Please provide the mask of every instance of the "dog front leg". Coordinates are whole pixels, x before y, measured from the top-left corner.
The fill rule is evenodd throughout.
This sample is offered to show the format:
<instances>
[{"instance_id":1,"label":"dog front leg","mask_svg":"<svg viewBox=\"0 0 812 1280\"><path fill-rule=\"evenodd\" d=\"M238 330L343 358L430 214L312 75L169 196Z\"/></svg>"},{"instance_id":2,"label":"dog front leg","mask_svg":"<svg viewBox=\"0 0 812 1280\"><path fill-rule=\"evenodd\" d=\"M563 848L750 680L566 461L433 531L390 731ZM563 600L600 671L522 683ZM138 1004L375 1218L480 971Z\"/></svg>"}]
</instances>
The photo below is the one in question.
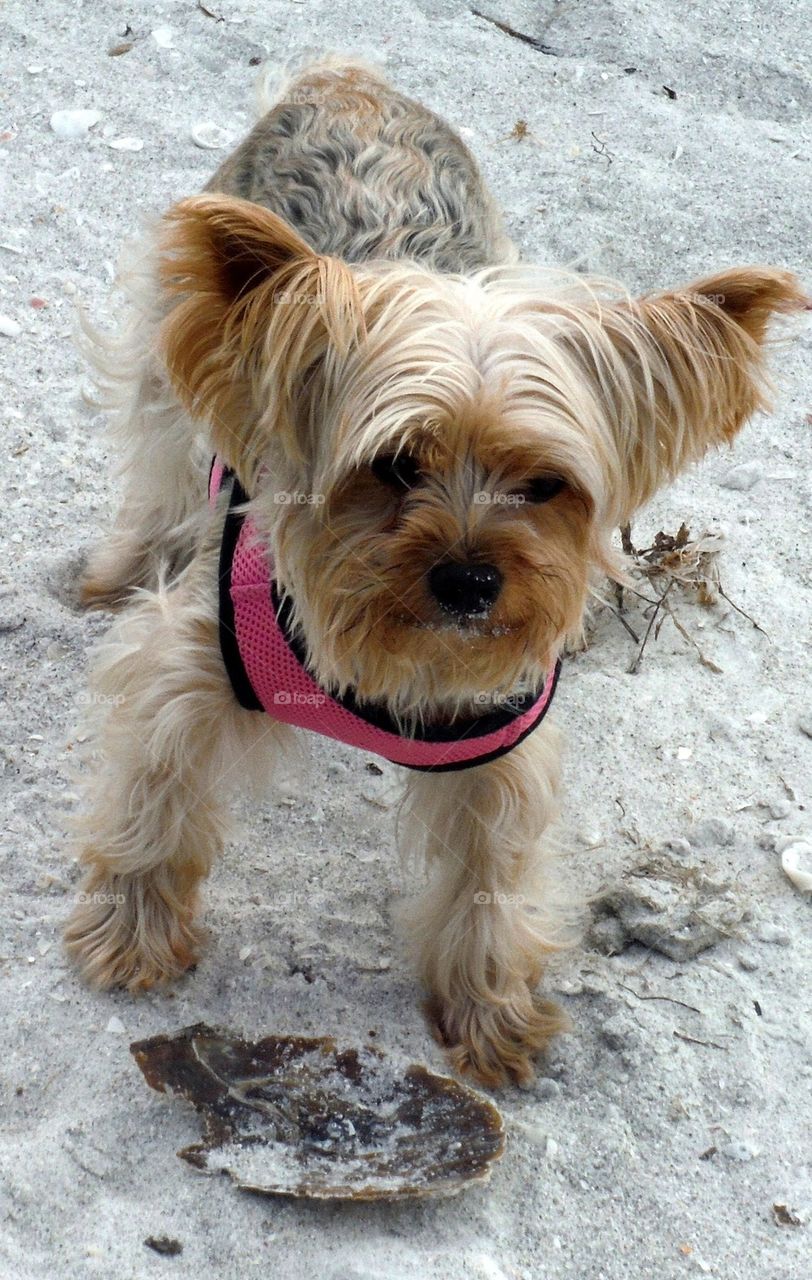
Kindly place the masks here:
<instances>
[{"instance_id":1,"label":"dog front leg","mask_svg":"<svg viewBox=\"0 0 812 1280\"><path fill-rule=\"evenodd\" d=\"M227 824L226 801L236 779L269 768L268 754L290 730L256 713L243 710L235 699L220 657L216 622L206 602L195 598L194 583L187 582L171 590L152 593L120 616L100 654L91 682L90 703L96 726L81 826L81 860L89 869L65 932L66 948L87 981L101 987L146 988L176 977L197 960L201 936L195 921L199 888L223 842Z\"/></svg>"},{"instance_id":2,"label":"dog front leg","mask_svg":"<svg viewBox=\"0 0 812 1280\"><path fill-rule=\"evenodd\" d=\"M430 994L429 1013L456 1069L491 1087L511 1079L522 1084L533 1077L532 1059L568 1023L560 1009L534 994L545 956L571 941L572 923L560 899L557 903L543 873L548 857L541 837L557 814L558 748L556 732L545 724L510 753L487 764L459 772L417 775L407 791L406 837L426 855L432 875L426 892L408 912L421 976Z\"/></svg>"}]
</instances>

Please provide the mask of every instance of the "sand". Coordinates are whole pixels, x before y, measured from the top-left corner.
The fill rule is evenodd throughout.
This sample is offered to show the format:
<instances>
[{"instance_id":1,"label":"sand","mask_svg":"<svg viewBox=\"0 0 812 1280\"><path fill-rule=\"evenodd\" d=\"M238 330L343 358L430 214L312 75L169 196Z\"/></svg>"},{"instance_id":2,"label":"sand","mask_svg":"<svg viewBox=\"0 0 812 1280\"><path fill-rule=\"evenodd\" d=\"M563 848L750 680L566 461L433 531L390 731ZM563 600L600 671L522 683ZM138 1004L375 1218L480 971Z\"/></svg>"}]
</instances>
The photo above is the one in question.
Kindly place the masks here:
<instances>
[{"instance_id":1,"label":"sand","mask_svg":"<svg viewBox=\"0 0 812 1280\"><path fill-rule=\"evenodd\" d=\"M812 482L808 329L775 353L776 413L754 419L730 453L715 456L660 496L634 527L641 545L659 529L721 532L724 590L763 630L722 601L711 610L679 597L678 617L721 672L711 670L669 620L630 676L635 643L610 612L595 617L588 651L568 661L556 708L570 745L562 841L568 875L590 894L652 857L726 881L743 912L731 935L693 959L675 962L638 944L613 959L583 947L557 960L546 981L572 1015L577 1033L558 1043L532 1090L501 1093L509 1147L491 1182L452 1201L370 1207L261 1200L188 1168L173 1153L198 1137L194 1115L148 1091L127 1050L130 1041L202 1019L246 1032L336 1033L349 1045L374 1037L398 1062L444 1063L421 1017L418 992L389 915L403 888L388 811L397 770L370 775L364 755L315 741L312 777L294 776L266 803L241 806L242 831L212 874L206 900L213 941L199 969L170 992L136 999L86 992L66 965L58 938L78 877L64 832L73 801L70 765L89 646L108 623L74 610L75 570L114 509L102 417L80 401L86 376L72 340L77 301L100 323L112 323L111 267L138 218L198 189L224 153L195 146L191 130L235 141L249 124L258 62L339 48L379 60L397 83L459 125L499 194L523 253L545 263L575 262L643 289L675 284L740 261L810 270L810 49L801 4L730 0L491 5L487 11L554 48L546 55L447 0L379 5L206 1L215 18L193 4L7 0L0 17L4 69L0 91L0 415L5 476L0 631L2 798L0 1277L4 1280L143 1279L151 1276L352 1280L662 1280L706 1274L724 1280L806 1280L811 1273L810 902L781 871L781 843L810 834ZM97 124L73 141L52 132L51 113L75 108L101 113ZM180 1255L161 1258L142 1242L165 1234L183 1243ZM743 462L751 488L727 487L730 468ZM777 1203L801 1224L776 1222Z\"/></svg>"}]
</instances>

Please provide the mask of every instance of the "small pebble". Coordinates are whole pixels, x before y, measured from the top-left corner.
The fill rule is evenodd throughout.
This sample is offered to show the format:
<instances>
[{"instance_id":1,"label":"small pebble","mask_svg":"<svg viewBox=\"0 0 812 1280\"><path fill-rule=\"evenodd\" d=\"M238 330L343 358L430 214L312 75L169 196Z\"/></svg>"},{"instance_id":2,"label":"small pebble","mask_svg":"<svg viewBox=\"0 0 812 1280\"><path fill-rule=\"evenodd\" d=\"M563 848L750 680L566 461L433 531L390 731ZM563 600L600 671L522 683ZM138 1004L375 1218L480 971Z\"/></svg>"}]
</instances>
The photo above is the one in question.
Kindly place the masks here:
<instances>
[{"instance_id":1,"label":"small pebble","mask_svg":"<svg viewBox=\"0 0 812 1280\"><path fill-rule=\"evenodd\" d=\"M759 969L760 963L755 954L749 951L742 950L737 953L736 958L739 965L745 972L754 972Z\"/></svg>"},{"instance_id":2,"label":"small pebble","mask_svg":"<svg viewBox=\"0 0 812 1280\"><path fill-rule=\"evenodd\" d=\"M780 856L782 868L791 881L801 892L812 893L812 843L804 840L797 840L783 849Z\"/></svg>"},{"instance_id":3,"label":"small pebble","mask_svg":"<svg viewBox=\"0 0 812 1280\"><path fill-rule=\"evenodd\" d=\"M163 49L171 49L174 45L174 35L171 26L161 26L151 31L151 36L158 48Z\"/></svg>"},{"instance_id":4,"label":"small pebble","mask_svg":"<svg viewBox=\"0 0 812 1280\"><path fill-rule=\"evenodd\" d=\"M587 849L594 849L599 847L603 842L603 836L600 830L596 829L580 833L578 838L580 843Z\"/></svg>"},{"instance_id":5,"label":"small pebble","mask_svg":"<svg viewBox=\"0 0 812 1280\"><path fill-rule=\"evenodd\" d=\"M581 980L577 978L570 978L562 977L555 984L555 990L560 994L571 996L576 996L582 994L585 989Z\"/></svg>"},{"instance_id":6,"label":"small pebble","mask_svg":"<svg viewBox=\"0 0 812 1280\"><path fill-rule=\"evenodd\" d=\"M132 152L138 152L142 150L144 146L143 140L136 137L127 136L111 139L107 144L113 150Z\"/></svg>"},{"instance_id":7,"label":"small pebble","mask_svg":"<svg viewBox=\"0 0 812 1280\"><path fill-rule=\"evenodd\" d=\"M689 841L683 838L676 837L666 841L664 847L669 851L683 857L688 857L692 852L692 847Z\"/></svg>"},{"instance_id":8,"label":"small pebble","mask_svg":"<svg viewBox=\"0 0 812 1280\"><path fill-rule=\"evenodd\" d=\"M787 930L779 927L771 923L767 922L762 925L759 931L758 936L761 941L774 945L786 947L791 946L791 935Z\"/></svg>"},{"instance_id":9,"label":"small pebble","mask_svg":"<svg viewBox=\"0 0 812 1280\"><path fill-rule=\"evenodd\" d=\"M591 995L602 996L607 993L607 983L600 977L594 974L590 974L583 978L582 987L583 993Z\"/></svg>"},{"instance_id":10,"label":"small pebble","mask_svg":"<svg viewBox=\"0 0 812 1280\"><path fill-rule=\"evenodd\" d=\"M626 1015L621 1013L616 1015L605 1022L600 1029L600 1036L608 1046L615 1050L626 1048L637 1042L638 1038L636 1027Z\"/></svg>"},{"instance_id":11,"label":"small pebble","mask_svg":"<svg viewBox=\"0 0 812 1280\"><path fill-rule=\"evenodd\" d=\"M732 1139L727 1142L719 1146L719 1152L728 1159L739 1162L748 1162L760 1154L753 1144L748 1141L739 1139Z\"/></svg>"},{"instance_id":12,"label":"small pebble","mask_svg":"<svg viewBox=\"0 0 812 1280\"><path fill-rule=\"evenodd\" d=\"M560 1085L554 1080L548 1077L541 1077L536 1080L534 1090L536 1096L542 1099L554 1100L560 1097L561 1091Z\"/></svg>"},{"instance_id":13,"label":"small pebble","mask_svg":"<svg viewBox=\"0 0 812 1280\"><path fill-rule=\"evenodd\" d=\"M707 727L708 735L712 741L735 741L739 733L736 725L732 719L721 714L713 714L708 717Z\"/></svg>"},{"instance_id":14,"label":"small pebble","mask_svg":"<svg viewBox=\"0 0 812 1280\"><path fill-rule=\"evenodd\" d=\"M550 1140L549 1135L545 1127L541 1124L520 1122L520 1127L522 1132L528 1141L546 1150Z\"/></svg>"},{"instance_id":15,"label":"small pebble","mask_svg":"<svg viewBox=\"0 0 812 1280\"><path fill-rule=\"evenodd\" d=\"M20 324L11 318L3 314L0 314L0 335L10 338L16 338L22 331Z\"/></svg>"},{"instance_id":16,"label":"small pebble","mask_svg":"<svg viewBox=\"0 0 812 1280\"><path fill-rule=\"evenodd\" d=\"M64 139L76 139L83 136L102 119L101 112L90 109L63 109L53 113L50 119L50 127L57 136Z\"/></svg>"},{"instance_id":17,"label":"small pebble","mask_svg":"<svg viewBox=\"0 0 812 1280\"><path fill-rule=\"evenodd\" d=\"M770 816L773 820L781 820L789 816L791 812L791 805L786 799L777 799L767 805Z\"/></svg>"},{"instance_id":18,"label":"small pebble","mask_svg":"<svg viewBox=\"0 0 812 1280\"><path fill-rule=\"evenodd\" d=\"M119 1035L126 1033L126 1029L122 1021L117 1016L113 1015L109 1020L106 1027L106 1031L109 1033Z\"/></svg>"},{"instance_id":19,"label":"small pebble","mask_svg":"<svg viewBox=\"0 0 812 1280\"><path fill-rule=\"evenodd\" d=\"M175 1239L165 1236L156 1237L150 1236L144 1239L144 1245L161 1255L166 1256L176 1256L182 1253L183 1249L182 1243Z\"/></svg>"},{"instance_id":20,"label":"small pebble","mask_svg":"<svg viewBox=\"0 0 812 1280\"><path fill-rule=\"evenodd\" d=\"M798 1227L804 1225L806 1218L790 1206L784 1203L773 1203L773 1214L776 1225Z\"/></svg>"},{"instance_id":21,"label":"small pebble","mask_svg":"<svg viewBox=\"0 0 812 1280\"><path fill-rule=\"evenodd\" d=\"M720 482L721 486L728 489L742 492L751 490L763 477L763 467L758 461L741 463L731 468Z\"/></svg>"},{"instance_id":22,"label":"small pebble","mask_svg":"<svg viewBox=\"0 0 812 1280\"><path fill-rule=\"evenodd\" d=\"M619 955L629 946L630 942L622 923L616 916L607 915L594 920L589 930L588 943L591 948L606 956L614 956Z\"/></svg>"},{"instance_id":23,"label":"small pebble","mask_svg":"<svg viewBox=\"0 0 812 1280\"><path fill-rule=\"evenodd\" d=\"M480 1253L471 1258L471 1275L474 1280L508 1280L507 1274L490 1254ZM355 1273L347 1273L347 1280L356 1280ZM371 1277L359 1275L358 1280L371 1280ZM376 1270L376 1276L380 1276L380 1272Z\"/></svg>"},{"instance_id":24,"label":"small pebble","mask_svg":"<svg viewBox=\"0 0 812 1280\"><path fill-rule=\"evenodd\" d=\"M723 817L709 817L703 819L694 826L689 836L691 844L701 847L718 846L726 847L732 845L735 840L735 833L732 823Z\"/></svg>"},{"instance_id":25,"label":"small pebble","mask_svg":"<svg viewBox=\"0 0 812 1280\"><path fill-rule=\"evenodd\" d=\"M221 127L211 122L202 121L195 124L190 131L191 139L196 146L202 149L222 149L228 145L231 135Z\"/></svg>"},{"instance_id":26,"label":"small pebble","mask_svg":"<svg viewBox=\"0 0 812 1280\"><path fill-rule=\"evenodd\" d=\"M812 713L799 716L798 723L798 727L805 736L812 738Z\"/></svg>"}]
</instances>

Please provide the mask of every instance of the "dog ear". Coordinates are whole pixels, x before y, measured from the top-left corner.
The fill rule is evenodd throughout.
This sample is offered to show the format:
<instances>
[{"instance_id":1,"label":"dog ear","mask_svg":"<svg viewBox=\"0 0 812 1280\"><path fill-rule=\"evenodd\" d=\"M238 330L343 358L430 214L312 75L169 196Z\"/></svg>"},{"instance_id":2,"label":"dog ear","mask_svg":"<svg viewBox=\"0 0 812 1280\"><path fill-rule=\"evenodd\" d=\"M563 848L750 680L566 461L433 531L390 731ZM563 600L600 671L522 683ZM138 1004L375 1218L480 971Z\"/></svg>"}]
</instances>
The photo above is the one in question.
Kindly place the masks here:
<instances>
[{"instance_id":1,"label":"dog ear","mask_svg":"<svg viewBox=\"0 0 812 1280\"><path fill-rule=\"evenodd\" d=\"M251 201L209 194L180 202L165 216L160 247L159 280L172 306L160 330L160 344L176 393L193 416L209 421L213 446L233 468L250 493L271 432L286 431L290 448L301 454L293 419L292 398L308 372L331 344L343 349L360 324L359 301L351 273L342 261L316 254L282 218Z\"/></svg>"},{"instance_id":2,"label":"dog ear","mask_svg":"<svg viewBox=\"0 0 812 1280\"><path fill-rule=\"evenodd\" d=\"M608 482L611 492L609 520L622 524L662 485L714 446L731 441L752 413L767 406L768 383L763 348L770 319L779 314L799 311L810 306L793 274L768 267L734 268L693 283L683 289L645 296L639 300L600 305L583 323L566 328L564 341L591 379L612 436Z\"/></svg>"}]
</instances>

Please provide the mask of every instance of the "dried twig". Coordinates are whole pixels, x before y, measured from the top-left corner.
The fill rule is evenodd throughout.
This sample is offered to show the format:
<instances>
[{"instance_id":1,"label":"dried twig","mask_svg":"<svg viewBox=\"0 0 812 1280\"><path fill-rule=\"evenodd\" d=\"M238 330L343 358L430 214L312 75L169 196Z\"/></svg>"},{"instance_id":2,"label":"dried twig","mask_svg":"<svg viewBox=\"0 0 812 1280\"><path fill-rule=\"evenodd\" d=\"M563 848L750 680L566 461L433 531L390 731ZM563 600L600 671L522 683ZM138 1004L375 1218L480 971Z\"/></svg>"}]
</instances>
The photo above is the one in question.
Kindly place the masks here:
<instances>
[{"instance_id":1,"label":"dried twig","mask_svg":"<svg viewBox=\"0 0 812 1280\"><path fill-rule=\"evenodd\" d=\"M672 1034L678 1038L689 1043L700 1045L706 1047L712 1047L724 1051L728 1051L728 1047L715 1042L705 1041L682 1033L675 1029Z\"/></svg>"},{"instance_id":2,"label":"dried twig","mask_svg":"<svg viewBox=\"0 0 812 1280\"><path fill-rule=\"evenodd\" d=\"M591 131L591 136L593 140L593 145L592 149L600 156L607 159L609 167L612 165L614 157L608 148L607 144L596 135L594 131Z\"/></svg>"},{"instance_id":3,"label":"dried twig","mask_svg":"<svg viewBox=\"0 0 812 1280\"><path fill-rule=\"evenodd\" d=\"M721 584L717 583L717 589L719 593L735 611L745 618L750 621L754 628L769 639L770 637L766 631L756 620L733 601L725 592L722 588Z\"/></svg>"},{"instance_id":4,"label":"dried twig","mask_svg":"<svg viewBox=\"0 0 812 1280\"><path fill-rule=\"evenodd\" d=\"M503 33L509 36L529 45L543 54L550 56L563 56L562 51L546 44L535 37L519 31L503 21L490 16L476 9L471 9L472 14L491 24Z\"/></svg>"},{"instance_id":5,"label":"dried twig","mask_svg":"<svg viewBox=\"0 0 812 1280\"><path fill-rule=\"evenodd\" d=\"M619 608L615 608L611 606L607 606L615 615L635 642L638 646L640 642L639 636L628 622Z\"/></svg>"},{"instance_id":6,"label":"dried twig","mask_svg":"<svg viewBox=\"0 0 812 1280\"><path fill-rule=\"evenodd\" d=\"M638 670L648 641L653 627L661 609L665 601L674 584L672 580L665 588L654 608L648 626L637 654L634 660L628 669L628 674L636 674Z\"/></svg>"},{"instance_id":7,"label":"dried twig","mask_svg":"<svg viewBox=\"0 0 812 1280\"><path fill-rule=\"evenodd\" d=\"M659 1001L671 1003L679 1006L701 1015L701 1010L682 1001L672 998L664 996L652 994L642 994L626 984L620 984L622 989L628 991L639 999L645 1001Z\"/></svg>"},{"instance_id":8,"label":"dried twig","mask_svg":"<svg viewBox=\"0 0 812 1280\"><path fill-rule=\"evenodd\" d=\"M679 632L696 650L701 663L716 674L721 674L723 669L705 655L696 641L678 619L669 605L667 607L667 612Z\"/></svg>"}]
</instances>

